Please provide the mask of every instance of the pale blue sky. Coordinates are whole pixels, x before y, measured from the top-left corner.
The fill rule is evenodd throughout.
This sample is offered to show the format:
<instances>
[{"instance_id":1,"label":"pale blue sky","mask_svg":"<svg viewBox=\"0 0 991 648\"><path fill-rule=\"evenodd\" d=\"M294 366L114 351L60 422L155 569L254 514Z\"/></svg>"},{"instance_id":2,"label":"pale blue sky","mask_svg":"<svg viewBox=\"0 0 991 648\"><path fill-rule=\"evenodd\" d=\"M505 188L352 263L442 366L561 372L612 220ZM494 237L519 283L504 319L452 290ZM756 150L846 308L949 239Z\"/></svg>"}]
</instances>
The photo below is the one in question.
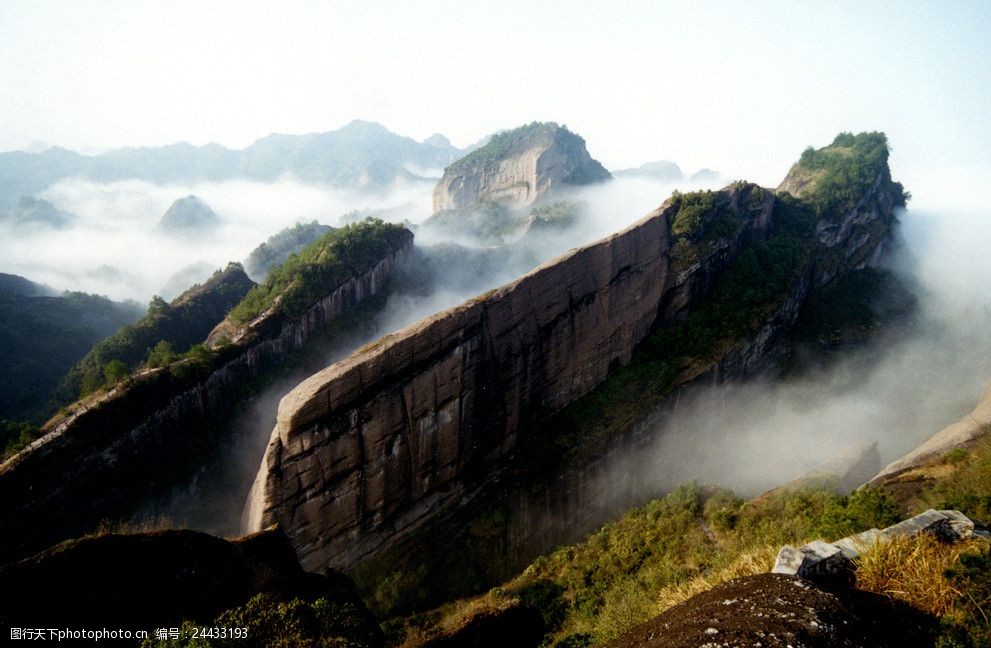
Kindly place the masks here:
<instances>
[{"instance_id":1,"label":"pale blue sky","mask_svg":"<svg viewBox=\"0 0 991 648\"><path fill-rule=\"evenodd\" d=\"M536 119L560 121L585 137L594 156L614 168L654 159L673 159L689 169L703 165L773 184L806 144L826 144L838 130L887 130L898 160L937 166L991 166L991 2L544 2L505 0L497 2L113 2L85 0L53 2L0 0L0 150L23 147L37 140L73 148L163 144L181 140L242 146L273 131L296 133L331 130L355 118L371 119L418 140L440 130L462 146L492 131Z\"/></svg>"}]
</instances>

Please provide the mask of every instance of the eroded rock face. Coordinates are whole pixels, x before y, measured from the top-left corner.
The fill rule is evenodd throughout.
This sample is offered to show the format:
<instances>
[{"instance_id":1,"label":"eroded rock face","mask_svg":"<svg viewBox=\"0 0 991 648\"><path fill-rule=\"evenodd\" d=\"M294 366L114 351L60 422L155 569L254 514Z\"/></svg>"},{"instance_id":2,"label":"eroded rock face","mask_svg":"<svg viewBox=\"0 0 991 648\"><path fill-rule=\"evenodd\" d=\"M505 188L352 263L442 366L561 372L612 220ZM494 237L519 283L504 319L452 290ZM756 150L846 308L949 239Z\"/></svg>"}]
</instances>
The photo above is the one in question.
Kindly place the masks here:
<instances>
[{"instance_id":1,"label":"eroded rock face","mask_svg":"<svg viewBox=\"0 0 991 648\"><path fill-rule=\"evenodd\" d=\"M167 368L145 371L134 376L131 383L85 401L65 419L54 419L44 426L44 436L0 466L0 563L23 556L64 539L92 531L105 519L113 520L130 515L145 498L159 494L179 476L194 470L221 430L223 422L241 396L243 387L298 349L318 331L344 311L381 291L402 257L412 249L412 233L403 229L387 254L365 272L342 283L295 319L271 309L232 334L217 350L207 374L176 375Z\"/></svg>"},{"instance_id":2,"label":"eroded rock face","mask_svg":"<svg viewBox=\"0 0 991 648\"><path fill-rule=\"evenodd\" d=\"M497 135L485 146L447 167L433 194L433 211L463 208L480 201L499 203L511 207L522 207L530 205L554 188L564 185L580 185L603 181L612 177L604 167L589 155L582 138L555 124L535 124Z\"/></svg>"},{"instance_id":3,"label":"eroded rock face","mask_svg":"<svg viewBox=\"0 0 991 648\"><path fill-rule=\"evenodd\" d=\"M284 398L251 501L251 529L277 523L289 534L306 568L347 567L458 501L463 501L500 474L523 436L541 433L541 422L599 384L613 368L628 362L636 345L656 326L670 325L686 315L745 241L765 238L772 227L776 196L753 185L736 184L716 194L716 204L733 210L740 225L734 234L718 239L689 268L672 269L670 223L677 209L669 202L626 230L549 262L519 280L386 337L308 379ZM828 261L812 263L753 338L726 351L722 359L690 378L712 381L751 374L763 363L811 290L847 268L861 267L882 243L892 219L885 172L857 205L838 217L838 233Z\"/></svg>"},{"instance_id":4,"label":"eroded rock face","mask_svg":"<svg viewBox=\"0 0 991 648\"><path fill-rule=\"evenodd\" d=\"M820 540L816 540L796 548L789 545L783 546L779 551L772 573L796 575L816 582L853 584L853 563L840 548Z\"/></svg>"}]
</instances>

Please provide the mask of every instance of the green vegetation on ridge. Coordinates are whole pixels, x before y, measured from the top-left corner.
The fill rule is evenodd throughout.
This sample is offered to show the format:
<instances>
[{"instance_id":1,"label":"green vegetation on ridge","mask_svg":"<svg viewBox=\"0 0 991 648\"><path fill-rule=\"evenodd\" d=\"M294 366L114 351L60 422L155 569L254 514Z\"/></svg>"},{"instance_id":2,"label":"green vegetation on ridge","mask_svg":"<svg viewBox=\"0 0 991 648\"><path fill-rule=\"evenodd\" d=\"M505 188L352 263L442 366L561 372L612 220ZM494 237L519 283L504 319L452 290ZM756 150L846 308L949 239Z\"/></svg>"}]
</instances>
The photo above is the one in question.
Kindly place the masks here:
<instances>
[{"instance_id":1,"label":"green vegetation on ridge","mask_svg":"<svg viewBox=\"0 0 991 648\"><path fill-rule=\"evenodd\" d=\"M874 527L879 529L930 508L959 510L974 520L987 521L991 515L991 442L986 440L967 450L954 451L945 457L922 492L907 501L898 501L884 488L865 487L844 497L820 488L776 491L746 503L725 489L687 485L622 516L579 543L560 548L538 559L515 577L475 599L463 600L389 624L394 637L405 636L409 647L442 628L455 627L478 609L491 609L515 598L540 609L549 628L544 646L557 648L591 646L607 641L668 608L731 578L768 571L781 544L797 545L816 538L832 541ZM941 635L934 644L943 648L977 648L991 645L991 623L986 613L991 609L991 552L986 541L941 549L938 543L921 537L918 541L894 542L866 552L857 575L858 586L904 600L942 618ZM904 580L921 573L906 589Z\"/></svg>"},{"instance_id":2,"label":"green vegetation on ridge","mask_svg":"<svg viewBox=\"0 0 991 648\"><path fill-rule=\"evenodd\" d=\"M104 297L75 292L67 292L58 297L39 294L22 294L13 288L0 291L0 377L0 417L40 423L58 406L53 402L60 382L67 371L84 356L96 342L140 317L141 307L134 302L118 303Z\"/></svg>"},{"instance_id":3,"label":"green vegetation on ridge","mask_svg":"<svg viewBox=\"0 0 991 648\"><path fill-rule=\"evenodd\" d=\"M320 299L328 295L328 288L337 286L365 272L381 260L389 251L398 249L405 228L400 225L386 223L378 219L369 218L359 223L351 224L329 231L297 254L292 254L280 265L272 269L265 281L252 289L229 313L228 319L239 324L245 324L275 305L288 316L298 316Z\"/></svg>"},{"instance_id":4,"label":"green vegetation on ridge","mask_svg":"<svg viewBox=\"0 0 991 648\"><path fill-rule=\"evenodd\" d=\"M674 195L670 207L672 223L672 271L679 272L733 241L747 218L759 218L757 211L772 209L768 237L742 239L742 248L710 282L708 291L678 323L656 329L636 348L630 361L611 370L603 383L542 423L537 434L524 435L515 464L517 480L556 474L567 465L583 465L604 453L616 436L648 415L679 385L693 379L755 335L773 313L785 305L804 280L841 262L821 247L815 233L819 220L839 217L845 212L839 203L822 215L811 201L784 194L771 198L767 190L742 181L723 191ZM426 537L409 538L406 555L385 551L385 558L368 561L355 572L356 581L368 594L370 605L380 613L389 616L435 604L454 592L465 596L493 581L493 572L485 563L485 552L503 540L498 503L487 507L475 502L476 515L465 514L458 528L471 528L470 547L452 558L432 559L416 554ZM835 315L831 323L861 315L858 295L845 295L845 288L832 296L853 297L846 306L833 299L820 300L819 307Z\"/></svg>"},{"instance_id":5,"label":"green vegetation on ridge","mask_svg":"<svg viewBox=\"0 0 991 648\"><path fill-rule=\"evenodd\" d=\"M723 271L702 303L678 324L656 330L635 351L630 362L612 371L604 382L551 418L542 435L532 435L524 453L534 469L541 472L549 469L548 462L566 461L576 452L598 452L614 434L653 410L670 392L680 374L687 369L708 364L731 346L753 333L793 287L797 278L808 267L815 216L805 204L795 199L781 198L775 204L774 231L766 240L753 242L746 246ZM681 240L689 240L699 230L691 229ZM753 185L752 192L761 190Z\"/></svg>"},{"instance_id":6,"label":"green vegetation on ridge","mask_svg":"<svg viewBox=\"0 0 991 648\"><path fill-rule=\"evenodd\" d=\"M297 253L303 248L312 243L325 233L333 229L329 226L320 224L315 220L308 223L298 223L291 228L287 227L269 238L251 251L245 261L245 270L250 276L263 280L273 268L282 263L288 258L290 254Z\"/></svg>"},{"instance_id":7,"label":"green vegetation on ridge","mask_svg":"<svg viewBox=\"0 0 991 648\"><path fill-rule=\"evenodd\" d=\"M520 574L481 597L487 608L515 598L541 610L548 628L547 646L592 646L613 638L629 628L658 614L661 610L711 585L710 580L767 570L780 544L802 542L818 537L835 539L865 528L886 526L898 520L898 507L883 491L868 489L843 497L821 490L776 493L748 504L725 489L704 488L691 484L629 512L577 544L566 546L536 560ZM407 619L400 633L417 637L425 629L455 624L473 606L471 601L464 601Z\"/></svg>"},{"instance_id":8,"label":"green vegetation on ridge","mask_svg":"<svg viewBox=\"0 0 991 648\"><path fill-rule=\"evenodd\" d=\"M98 343L70 370L63 380L58 395L61 402L67 404L98 389L116 382L147 361L154 348L163 342L177 352L184 352L205 339L207 335L244 296L253 285L239 264L231 264L223 271L218 270L205 284L192 287L170 303L156 296L151 301L145 316Z\"/></svg>"},{"instance_id":9,"label":"green vegetation on ridge","mask_svg":"<svg viewBox=\"0 0 991 648\"><path fill-rule=\"evenodd\" d=\"M770 236L747 243L718 276L704 300L680 322L654 331L636 349L629 363L612 371L604 382L551 418L540 435L530 435L524 453L525 462L539 473L551 469L550 463L573 460L577 454L598 454L614 435L654 409L684 377L690 377L754 334L772 311L783 303L801 275L820 262L814 235L817 221L837 217L880 176L887 180L887 141L883 133L840 134L828 148L807 150L788 177L798 169L824 171L799 199L784 192L775 199ZM730 208L713 191L674 195L676 211L672 221L672 268L678 272L701 259L720 240L732 235L740 225ZM764 188L737 182L740 207L759 208L765 196ZM893 183L894 192L902 192L901 186ZM855 195L847 184L857 188Z\"/></svg>"},{"instance_id":10,"label":"green vegetation on ridge","mask_svg":"<svg viewBox=\"0 0 991 648\"><path fill-rule=\"evenodd\" d=\"M524 147L537 142L549 141L559 129L570 133L565 126L560 126L554 122L534 122L522 126L494 134L485 145L450 164L444 171L453 173L479 166L483 166L499 160L519 147Z\"/></svg>"},{"instance_id":11,"label":"green vegetation on ridge","mask_svg":"<svg viewBox=\"0 0 991 648\"><path fill-rule=\"evenodd\" d=\"M27 422L7 420L0 420L0 460L4 460L18 452L40 436L40 431L37 426Z\"/></svg>"},{"instance_id":12,"label":"green vegetation on ridge","mask_svg":"<svg viewBox=\"0 0 991 648\"><path fill-rule=\"evenodd\" d=\"M885 134L880 132L864 132L856 135L847 132L837 135L831 145L820 149L807 148L789 174L789 179L796 177L810 184L810 190L802 192L802 196L814 205L818 213L823 214L834 208L849 208L863 195L879 174L886 173L889 147ZM893 182L895 206L904 206L910 197L904 190L901 184Z\"/></svg>"}]
</instances>

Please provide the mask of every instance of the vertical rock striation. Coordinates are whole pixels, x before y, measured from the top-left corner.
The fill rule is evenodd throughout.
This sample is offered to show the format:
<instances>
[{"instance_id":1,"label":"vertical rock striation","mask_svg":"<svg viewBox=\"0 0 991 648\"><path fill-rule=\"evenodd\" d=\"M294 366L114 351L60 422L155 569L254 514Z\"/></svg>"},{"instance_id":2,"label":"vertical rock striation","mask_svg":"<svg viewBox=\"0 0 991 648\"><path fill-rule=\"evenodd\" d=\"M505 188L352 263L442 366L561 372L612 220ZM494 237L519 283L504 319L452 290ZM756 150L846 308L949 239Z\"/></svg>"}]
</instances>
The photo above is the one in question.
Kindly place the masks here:
<instances>
[{"instance_id":1,"label":"vertical rock striation","mask_svg":"<svg viewBox=\"0 0 991 648\"><path fill-rule=\"evenodd\" d=\"M635 348L652 330L680 321L705 295L716 276L747 243L763 240L775 229L777 194L746 183L736 183L713 195L712 212L720 215L719 235L707 240L688 262L674 254L677 201L670 200L629 229L550 261L518 280L384 338L304 381L283 399L253 494L251 527L259 528L276 523L287 532L307 570L349 566L451 507L465 502L511 467L513 452L528 435L540 435L542 422L601 383L612 369L628 362ZM893 186L885 164L857 199L821 218L815 230L818 250L785 298L765 316L756 335L727 349L715 364L699 368L685 379L718 380L756 372L811 291L846 271L861 267L878 252L892 224Z\"/></svg>"},{"instance_id":2,"label":"vertical rock striation","mask_svg":"<svg viewBox=\"0 0 991 648\"><path fill-rule=\"evenodd\" d=\"M489 143L447 167L433 194L434 212L467 207L479 201L499 203L509 207L522 207L530 205L553 189L563 185L581 185L604 181L611 178L609 172L590 156L581 137L555 123L535 123L495 135Z\"/></svg>"},{"instance_id":3,"label":"vertical rock striation","mask_svg":"<svg viewBox=\"0 0 991 648\"><path fill-rule=\"evenodd\" d=\"M362 274L347 279L297 317L289 317L277 309L270 309L231 336L230 342L218 347L207 371L174 372L170 367L145 371L134 376L131 383L85 401L70 416L47 423L44 436L0 466L0 563L22 556L64 539L94 530L102 520L114 520L131 514L142 501L170 486L178 476L192 472L217 438L223 422L243 393L244 387L305 343L315 333L341 313L382 290L400 259L412 249L412 233L403 229L390 243L389 251Z\"/></svg>"},{"instance_id":4,"label":"vertical rock striation","mask_svg":"<svg viewBox=\"0 0 991 648\"><path fill-rule=\"evenodd\" d=\"M766 236L775 197L753 185L741 184L720 192L718 201L733 211L739 224L688 271L671 272L669 221L675 208L669 202L626 230L547 263L514 282L392 334L306 380L284 398L255 493L264 503L248 505L257 512L252 527L278 522L292 538L307 568L349 564L374 549L382 539L415 525L491 478L525 433L535 433L546 415L556 412L600 383L612 368L629 361L633 350L660 318L673 321L747 240Z\"/></svg>"}]
</instances>

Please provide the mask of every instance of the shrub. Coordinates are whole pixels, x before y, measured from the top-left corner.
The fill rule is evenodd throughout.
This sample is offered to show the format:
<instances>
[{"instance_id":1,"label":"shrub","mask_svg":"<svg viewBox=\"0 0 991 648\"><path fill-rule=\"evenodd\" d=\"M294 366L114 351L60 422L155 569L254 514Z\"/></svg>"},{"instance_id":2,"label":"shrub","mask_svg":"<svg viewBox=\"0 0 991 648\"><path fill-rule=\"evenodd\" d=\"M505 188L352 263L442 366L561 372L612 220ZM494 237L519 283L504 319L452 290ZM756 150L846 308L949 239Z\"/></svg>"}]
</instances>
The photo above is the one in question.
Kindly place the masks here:
<instances>
[{"instance_id":1,"label":"shrub","mask_svg":"<svg viewBox=\"0 0 991 648\"><path fill-rule=\"evenodd\" d=\"M105 384L109 386L113 385L129 376L129 371L126 365L120 359L115 359L104 365L103 370L105 378Z\"/></svg>"},{"instance_id":2,"label":"shrub","mask_svg":"<svg viewBox=\"0 0 991 648\"><path fill-rule=\"evenodd\" d=\"M149 353L146 359L145 363L148 367L155 368L165 366L176 360L178 356L173 350L172 345L168 342L161 339Z\"/></svg>"},{"instance_id":3,"label":"shrub","mask_svg":"<svg viewBox=\"0 0 991 648\"><path fill-rule=\"evenodd\" d=\"M29 422L8 420L0 420L0 448L3 451L0 460L4 460L18 452L35 440L40 437L40 431L37 426Z\"/></svg>"},{"instance_id":4,"label":"shrub","mask_svg":"<svg viewBox=\"0 0 991 648\"><path fill-rule=\"evenodd\" d=\"M886 136L879 132L866 132L855 135L848 133L840 133L829 146L817 150L810 147L803 152L798 165L803 170L816 173L815 190L806 197L821 215L835 209L846 209L861 197L878 175L886 170L889 150ZM898 185L896 190L895 202L904 204L908 197Z\"/></svg>"}]
</instances>

